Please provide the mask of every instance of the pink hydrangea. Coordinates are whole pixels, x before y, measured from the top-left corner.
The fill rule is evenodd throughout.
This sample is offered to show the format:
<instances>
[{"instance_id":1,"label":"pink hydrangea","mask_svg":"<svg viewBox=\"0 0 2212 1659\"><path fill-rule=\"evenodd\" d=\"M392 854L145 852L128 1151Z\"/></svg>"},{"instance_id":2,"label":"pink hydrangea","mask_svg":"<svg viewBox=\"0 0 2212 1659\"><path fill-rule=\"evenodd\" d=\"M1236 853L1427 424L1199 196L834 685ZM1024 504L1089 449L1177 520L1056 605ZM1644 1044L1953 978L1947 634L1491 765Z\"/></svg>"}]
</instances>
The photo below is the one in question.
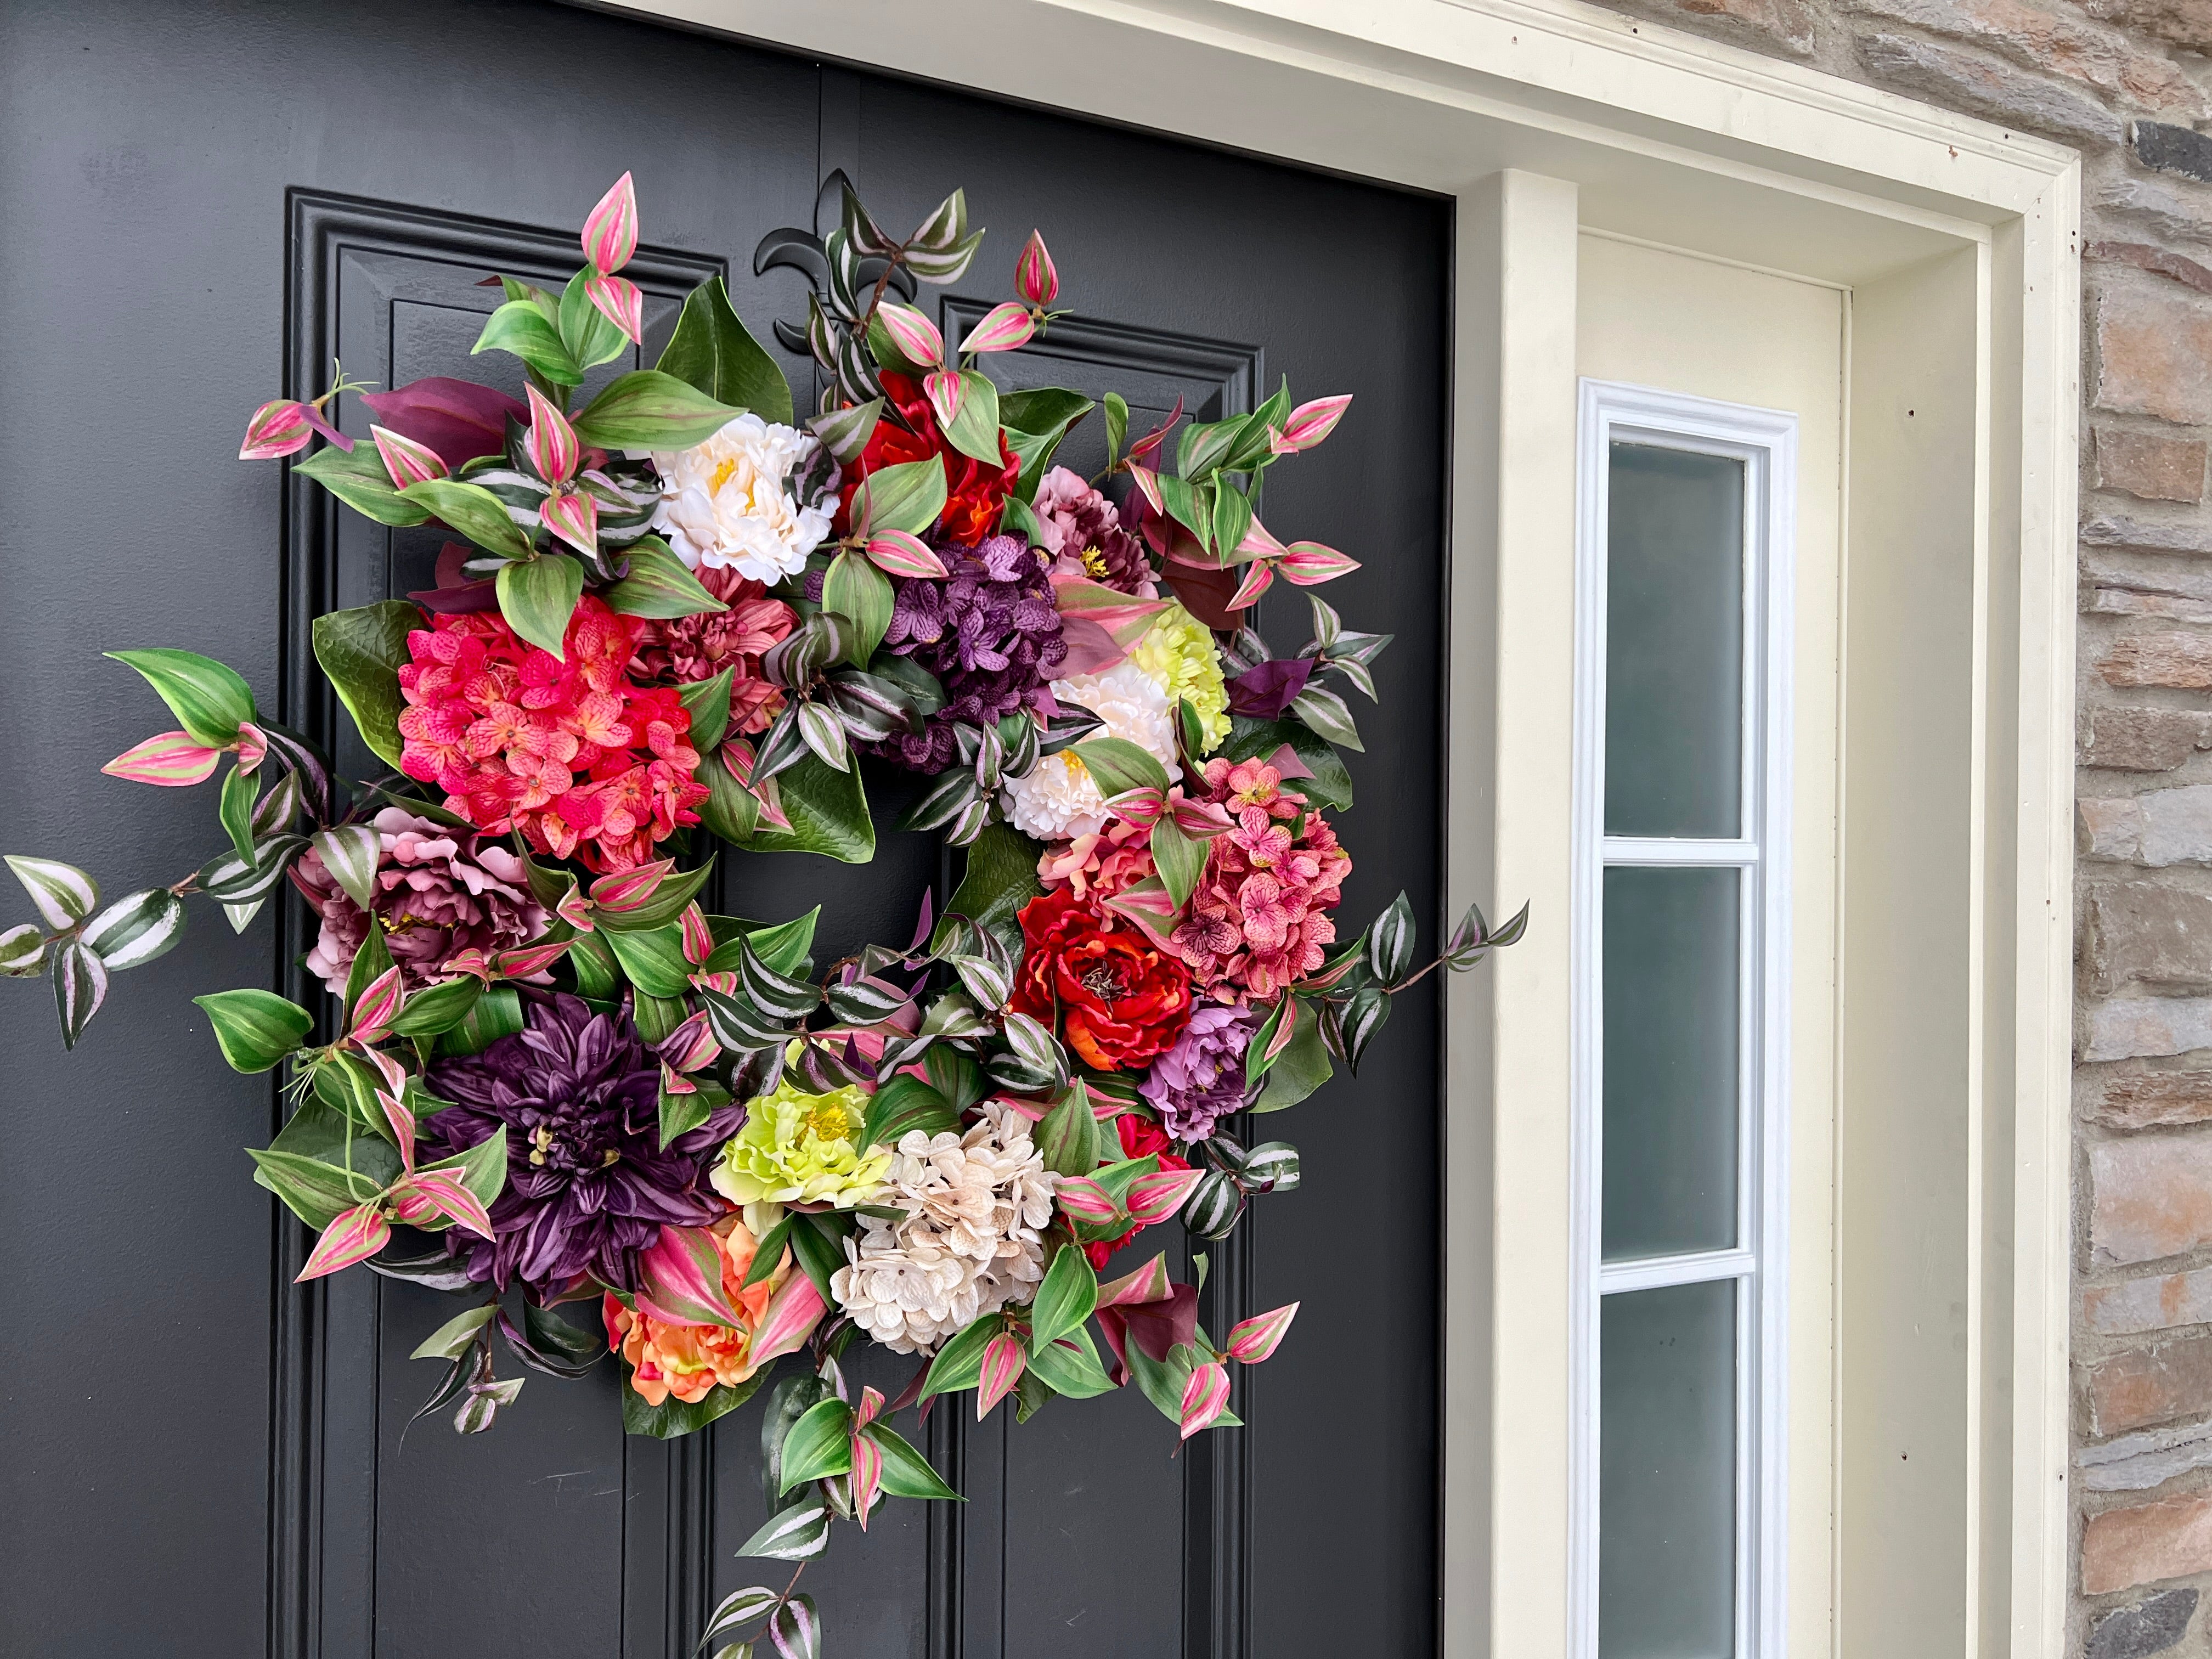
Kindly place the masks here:
<instances>
[{"instance_id":1,"label":"pink hydrangea","mask_svg":"<svg viewBox=\"0 0 2212 1659\"><path fill-rule=\"evenodd\" d=\"M1206 865L1185 917L1171 940L1200 987L1265 1000L1319 969L1336 933L1329 912L1341 902L1341 883L1352 866L1328 822L1310 811L1295 838L1291 830L1304 804L1303 797L1284 788L1277 769L1255 760L1234 763L1218 758L1206 763L1206 799L1224 805L1235 819L1234 827L1211 840Z\"/></svg>"}]
</instances>

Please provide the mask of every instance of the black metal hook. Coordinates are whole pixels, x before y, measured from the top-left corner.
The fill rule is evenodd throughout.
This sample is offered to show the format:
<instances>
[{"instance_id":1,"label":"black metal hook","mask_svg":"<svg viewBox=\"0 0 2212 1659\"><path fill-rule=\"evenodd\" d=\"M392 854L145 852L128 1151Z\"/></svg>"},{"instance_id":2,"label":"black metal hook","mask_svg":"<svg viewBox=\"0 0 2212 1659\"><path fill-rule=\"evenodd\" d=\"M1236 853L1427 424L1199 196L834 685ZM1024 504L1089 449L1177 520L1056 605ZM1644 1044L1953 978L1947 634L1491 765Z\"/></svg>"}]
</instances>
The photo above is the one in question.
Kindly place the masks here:
<instances>
[{"instance_id":1,"label":"black metal hook","mask_svg":"<svg viewBox=\"0 0 2212 1659\"><path fill-rule=\"evenodd\" d=\"M823 239L842 222L843 197L851 185L842 169L833 170L820 184L815 208L815 229L785 228L769 231L757 246L752 267L757 276L773 268L792 268L802 273L817 297L827 301L830 272ZM805 323L778 319L774 325L776 338L788 350L803 356L810 351ZM915 279L903 268L892 269L889 287L903 302L911 303L918 291ZM858 270L862 286L880 281L890 262L878 257L863 260Z\"/></svg>"}]
</instances>

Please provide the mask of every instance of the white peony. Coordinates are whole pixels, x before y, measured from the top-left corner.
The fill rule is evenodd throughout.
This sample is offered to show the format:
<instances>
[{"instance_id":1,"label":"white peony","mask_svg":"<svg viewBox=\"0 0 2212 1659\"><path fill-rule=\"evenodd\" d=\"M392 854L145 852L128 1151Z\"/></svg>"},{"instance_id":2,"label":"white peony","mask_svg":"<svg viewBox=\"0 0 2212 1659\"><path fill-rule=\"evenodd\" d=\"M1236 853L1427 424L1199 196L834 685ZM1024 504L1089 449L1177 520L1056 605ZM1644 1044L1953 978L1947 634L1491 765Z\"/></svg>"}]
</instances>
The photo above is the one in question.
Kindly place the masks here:
<instances>
[{"instance_id":1,"label":"white peony","mask_svg":"<svg viewBox=\"0 0 2212 1659\"><path fill-rule=\"evenodd\" d=\"M837 469L817 465L821 445L810 434L748 413L735 418L703 442L683 451L652 453L664 487L652 522L689 568L708 566L733 569L742 576L771 584L801 572L807 555L828 536L836 507ZM811 499L798 498L811 489Z\"/></svg>"},{"instance_id":2,"label":"white peony","mask_svg":"<svg viewBox=\"0 0 2212 1659\"><path fill-rule=\"evenodd\" d=\"M1172 774L1177 763L1172 712L1164 689L1130 660L1102 673L1074 675L1051 682L1055 700L1079 705L1101 717L1104 735L1127 739L1157 757ZM1079 759L1068 750L1041 759L1026 775L1005 783L1000 803L1014 827L1036 839L1052 842L1100 831L1106 822L1103 794Z\"/></svg>"},{"instance_id":3,"label":"white peony","mask_svg":"<svg viewBox=\"0 0 2212 1659\"><path fill-rule=\"evenodd\" d=\"M907 1212L897 1223L873 1217L844 1243L848 1263L832 1276L832 1291L840 1306L875 1340L900 1353L932 1347L983 1315L1031 1298L1042 1275L1042 1231L1049 1223L1056 1180L1033 1146L1026 1119L988 1105L984 1118L963 1134L908 1133L896 1150L882 1200Z\"/></svg>"}]
</instances>

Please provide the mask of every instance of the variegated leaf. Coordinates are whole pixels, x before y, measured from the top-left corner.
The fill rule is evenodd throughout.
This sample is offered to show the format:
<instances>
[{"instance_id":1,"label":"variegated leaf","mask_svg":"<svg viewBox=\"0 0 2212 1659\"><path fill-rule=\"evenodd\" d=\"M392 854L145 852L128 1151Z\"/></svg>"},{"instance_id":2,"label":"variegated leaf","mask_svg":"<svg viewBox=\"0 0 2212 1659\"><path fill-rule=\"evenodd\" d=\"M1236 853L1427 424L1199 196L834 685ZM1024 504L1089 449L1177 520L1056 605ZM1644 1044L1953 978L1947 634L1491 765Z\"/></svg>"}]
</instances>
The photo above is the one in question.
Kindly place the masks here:
<instances>
[{"instance_id":1,"label":"variegated leaf","mask_svg":"<svg viewBox=\"0 0 2212 1659\"><path fill-rule=\"evenodd\" d=\"M811 1494L775 1514L735 1553L741 1558L765 1559L791 1561L808 1559L821 1553L827 1545L830 1516L825 1502Z\"/></svg>"},{"instance_id":2,"label":"variegated leaf","mask_svg":"<svg viewBox=\"0 0 2212 1659\"><path fill-rule=\"evenodd\" d=\"M1273 583L1274 571L1273 562L1262 559L1255 561L1249 565L1226 608L1231 611L1240 611L1254 605Z\"/></svg>"},{"instance_id":3,"label":"variegated leaf","mask_svg":"<svg viewBox=\"0 0 2212 1659\"><path fill-rule=\"evenodd\" d=\"M702 1643L765 1617L780 1602L780 1593L768 1587L756 1586L738 1590L724 1599L714 1609L702 1636Z\"/></svg>"},{"instance_id":4,"label":"variegated leaf","mask_svg":"<svg viewBox=\"0 0 2212 1659\"><path fill-rule=\"evenodd\" d=\"M378 890L377 873L381 851L380 832L369 824L348 824L321 830L309 838L310 845L332 878L352 900L365 910L372 909Z\"/></svg>"},{"instance_id":5,"label":"variegated leaf","mask_svg":"<svg viewBox=\"0 0 2212 1659\"><path fill-rule=\"evenodd\" d=\"M81 936L83 945L95 954L111 970L138 966L167 952L181 936L185 920L185 907L179 896L167 889L152 889L132 894L113 903L92 921Z\"/></svg>"},{"instance_id":6,"label":"variegated leaf","mask_svg":"<svg viewBox=\"0 0 2212 1659\"><path fill-rule=\"evenodd\" d=\"M532 465L548 485L559 485L574 475L580 458L580 446L572 425L560 410L532 385L526 387L532 418L526 436L525 447Z\"/></svg>"},{"instance_id":7,"label":"variegated leaf","mask_svg":"<svg viewBox=\"0 0 2212 1659\"><path fill-rule=\"evenodd\" d=\"M203 781L215 772L224 750L197 744L187 733L180 731L161 733L138 744L106 763L100 770L106 775L161 787L185 787Z\"/></svg>"},{"instance_id":8,"label":"variegated leaf","mask_svg":"<svg viewBox=\"0 0 2212 1659\"><path fill-rule=\"evenodd\" d=\"M81 941L72 940L58 947L53 958L52 975L58 1012L66 1048L72 1048L103 1002L110 982L107 966L96 953Z\"/></svg>"},{"instance_id":9,"label":"variegated leaf","mask_svg":"<svg viewBox=\"0 0 2212 1659\"><path fill-rule=\"evenodd\" d=\"M924 389L940 428L949 428L957 417L963 398L963 388L962 377L957 372L940 371L925 376Z\"/></svg>"},{"instance_id":10,"label":"variegated leaf","mask_svg":"<svg viewBox=\"0 0 2212 1659\"><path fill-rule=\"evenodd\" d=\"M851 1437L849 1482L854 1513L864 1532L867 1529L871 1510L880 1498L884 1453L880 1444L869 1436L856 1432Z\"/></svg>"},{"instance_id":11,"label":"variegated leaf","mask_svg":"<svg viewBox=\"0 0 2212 1659\"><path fill-rule=\"evenodd\" d=\"M1234 1176L1224 1170L1206 1171L1183 1209L1182 1221L1188 1234L1207 1240L1226 1237L1241 1217L1247 1200L1245 1194Z\"/></svg>"},{"instance_id":12,"label":"variegated leaf","mask_svg":"<svg viewBox=\"0 0 2212 1659\"><path fill-rule=\"evenodd\" d=\"M1341 419L1352 398L1352 394L1339 394L1304 403L1291 410L1282 429L1282 440L1292 449L1301 451L1313 447L1328 437Z\"/></svg>"},{"instance_id":13,"label":"variegated leaf","mask_svg":"<svg viewBox=\"0 0 2212 1659\"><path fill-rule=\"evenodd\" d=\"M595 555L599 542L596 501L590 494L580 490L567 490L550 495L539 508L540 520L553 536L587 556Z\"/></svg>"},{"instance_id":14,"label":"variegated leaf","mask_svg":"<svg viewBox=\"0 0 2212 1659\"><path fill-rule=\"evenodd\" d=\"M1360 568L1360 562L1318 543L1303 541L1292 544L1279 559L1279 572L1289 582L1310 587L1348 574Z\"/></svg>"},{"instance_id":15,"label":"variegated leaf","mask_svg":"<svg viewBox=\"0 0 2212 1659\"><path fill-rule=\"evenodd\" d=\"M995 352L1016 349L1028 343L1036 331L1036 321L1029 311L1017 302L1006 301L994 307L962 340L959 349L963 354Z\"/></svg>"},{"instance_id":16,"label":"variegated leaf","mask_svg":"<svg viewBox=\"0 0 2212 1659\"><path fill-rule=\"evenodd\" d=\"M771 1614L768 1632L781 1659L820 1659L820 1625L815 1605L811 1596L801 1594L787 1600Z\"/></svg>"},{"instance_id":17,"label":"variegated leaf","mask_svg":"<svg viewBox=\"0 0 2212 1659\"><path fill-rule=\"evenodd\" d=\"M1016 1388L1025 1368L1026 1356L1018 1338L1003 1330L992 1337L984 1348L976 1394L976 1416L979 1422L988 1416L992 1408Z\"/></svg>"},{"instance_id":18,"label":"variegated leaf","mask_svg":"<svg viewBox=\"0 0 2212 1659\"><path fill-rule=\"evenodd\" d=\"M1164 1170L1137 1178L1129 1188L1126 1208L1132 1220L1149 1225L1166 1219L1180 1208L1205 1176L1205 1170Z\"/></svg>"},{"instance_id":19,"label":"variegated leaf","mask_svg":"<svg viewBox=\"0 0 2212 1659\"><path fill-rule=\"evenodd\" d=\"M1224 1349L1229 1357L1246 1364L1258 1364L1270 1357L1280 1344L1301 1304L1294 1303L1240 1322L1229 1331Z\"/></svg>"},{"instance_id":20,"label":"variegated leaf","mask_svg":"<svg viewBox=\"0 0 2212 1659\"><path fill-rule=\"evenodd\" d=\"M0 975L15 977L28 977L40 971L44 964L46 943L42 931L37 924L23 923L0 932Z\"/></svg>"},{"instance_id":21,"label":"variegated leaf","mask_svg":"<svg viewBox=\"0 0 2212 1659\"><path fill-rule=\"evenodd\" d=\"M370 434L395 489L401 489L416 483L448 477L448 470L443 459L428 446L382 426L371 425Z\"/></svg>"},{"instance_id":22,"label":"variegated leaf","mask_svg":"<svg viewBox=\"0 0 2212 1659\"><path fill-rule=\"evenodd\" d=\"M636 284L623 276L608 275L587 278L584 289L593 307L633 343L642 343L642 293Z\"/></svg>"},{"instance_id":23,"label":"variegated leaf","mask_svg":"<svg viewBox=\"0 0 2212 1659\"><path fill-rule=\"evenodd\" d=\"M599 272L609 274L620 270L634 255L639 234L639 217L631 173L624 172L586 216L580 239L583 252Z\"/></svg>"},{"instance_id":24,"label":"variegated leaf","mask_svg":"<svg viewBox=\"0 0 2212 1659\"><path fill-rule=\"evenodd\" d=\"M390 1228L376 1200L343 1212L325 1229L295 1281L301 1282L324 1276L374 1255L390 1240Z\"/></svg>"},{"instance_id":25,"label":"variegated leaf","mask_svg":"<svg viewBox=\"0 0 2212 1659\"><path fill-rule=\"evenodd\" d=\"M312 441L315 429L308 419L308 405L295 399L278 399L264 404L251 416L238 457L241 460L276 459L298 452Z\"/></svg>"},{"instance_id":26,"label":"variegated leaf","mask_svg":"<svg viewBox=\"0 0 2212 1659\"><path fill-rule=\"evenodd\" d=\"M907 306L886 300L878 304L875 313L899 353L911 363L926 368L941 363L944 357L944 338L937 325L922 313Z\"/></svg>"},{"instance_id":27,"label":"variegated leaf","mask_svg":"<svg viewBox=\"0 0 2212 1659\"><path fill-rule=\"evenodd\" d=\"M404 1179L392 1192L395 1212L402 1221L418 1225L429 1218L447 1221L489 1240L493 1235L487 1209L456 1170L425 1170Z\"/></svg>"},{"instance_id":28,"label":"variegated leaf","mask_svg":"<svg viewBox=\"0 0 2212 1659\"><path fill-rule=\"evenodd\" d=\"M1058 295L1059 283L1055 265L1038 231L1034 228L1018 258L1014 283L1017 295L1030 306L1048 307Z\"/></svg>"},{"instance_id":29,"label":"variegated leaf","mask_svg":"<svg viewBox=\"0 0 2212 1659\"><path fill-rule=\"evenodd\" d=\"M1310 683L1289 707L1308 728L1338 746L1364 751L1353 717L1340 696Z\"/></svg>"},{"instance_id":30,"label":"variegated leaf","mask_svg":"<svg viewBox=\"0 0 2212 1659\"><path fill-rule=\"evenodd\" d=\"M70 928L89 915L99 902L99 884L88 872L64 862L24 855L5 855L5 863L28 893L36 908L52 929Z\"/></svg>"},{"instance_id":31,"label":"variegated leaf","mask_svg":"<svg viewBox=\"0 0 2212 1659\"><path fill-rule=\"evenodd\" d=\"M1225 1366L1218 1362L1210 1361L1194 1367L1182 1392L1179 1435L1185 1440L1212 1425L1226 1411L1230 1393L1230 1382Z\"/></svg>"},{"instance_id":32,"label":"variegated leaf","mask_svg":"<svg viewBox=\"0 0 2212 1659\"><path fill-rule=\"evenodd\" d=\"M806 424L841 465L849 465L860 458L880 415L884 400L877 398L858 405L838 409L817 416Z\"/></svg>"}]
</instances>

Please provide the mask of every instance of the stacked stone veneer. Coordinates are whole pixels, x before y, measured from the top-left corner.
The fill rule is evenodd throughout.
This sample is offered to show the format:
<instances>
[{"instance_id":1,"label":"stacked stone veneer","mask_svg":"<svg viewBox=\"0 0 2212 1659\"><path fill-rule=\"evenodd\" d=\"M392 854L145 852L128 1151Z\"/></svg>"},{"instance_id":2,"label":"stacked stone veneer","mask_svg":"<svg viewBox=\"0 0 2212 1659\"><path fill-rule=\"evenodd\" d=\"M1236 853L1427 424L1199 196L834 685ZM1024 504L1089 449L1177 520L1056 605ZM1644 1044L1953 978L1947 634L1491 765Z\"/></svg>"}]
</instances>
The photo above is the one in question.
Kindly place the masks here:
<instances>
[{"instance_id":1,"label":"stacked stone veneer","mask_svg":"<svg viewBox=\"0 0 2212 1659\"><path fill-rule=\"evenodd\" d=\"M2207 503L2207 438L2212 435L2212 0L1606 0L1613 11L1717 37L2076 146L2085 157L2079 653L2075 1388L2075 1569L2066 1651L2106 1659L2161 1653L2212 1656L2212 507Z\"/></svg>"}]
</instances>

